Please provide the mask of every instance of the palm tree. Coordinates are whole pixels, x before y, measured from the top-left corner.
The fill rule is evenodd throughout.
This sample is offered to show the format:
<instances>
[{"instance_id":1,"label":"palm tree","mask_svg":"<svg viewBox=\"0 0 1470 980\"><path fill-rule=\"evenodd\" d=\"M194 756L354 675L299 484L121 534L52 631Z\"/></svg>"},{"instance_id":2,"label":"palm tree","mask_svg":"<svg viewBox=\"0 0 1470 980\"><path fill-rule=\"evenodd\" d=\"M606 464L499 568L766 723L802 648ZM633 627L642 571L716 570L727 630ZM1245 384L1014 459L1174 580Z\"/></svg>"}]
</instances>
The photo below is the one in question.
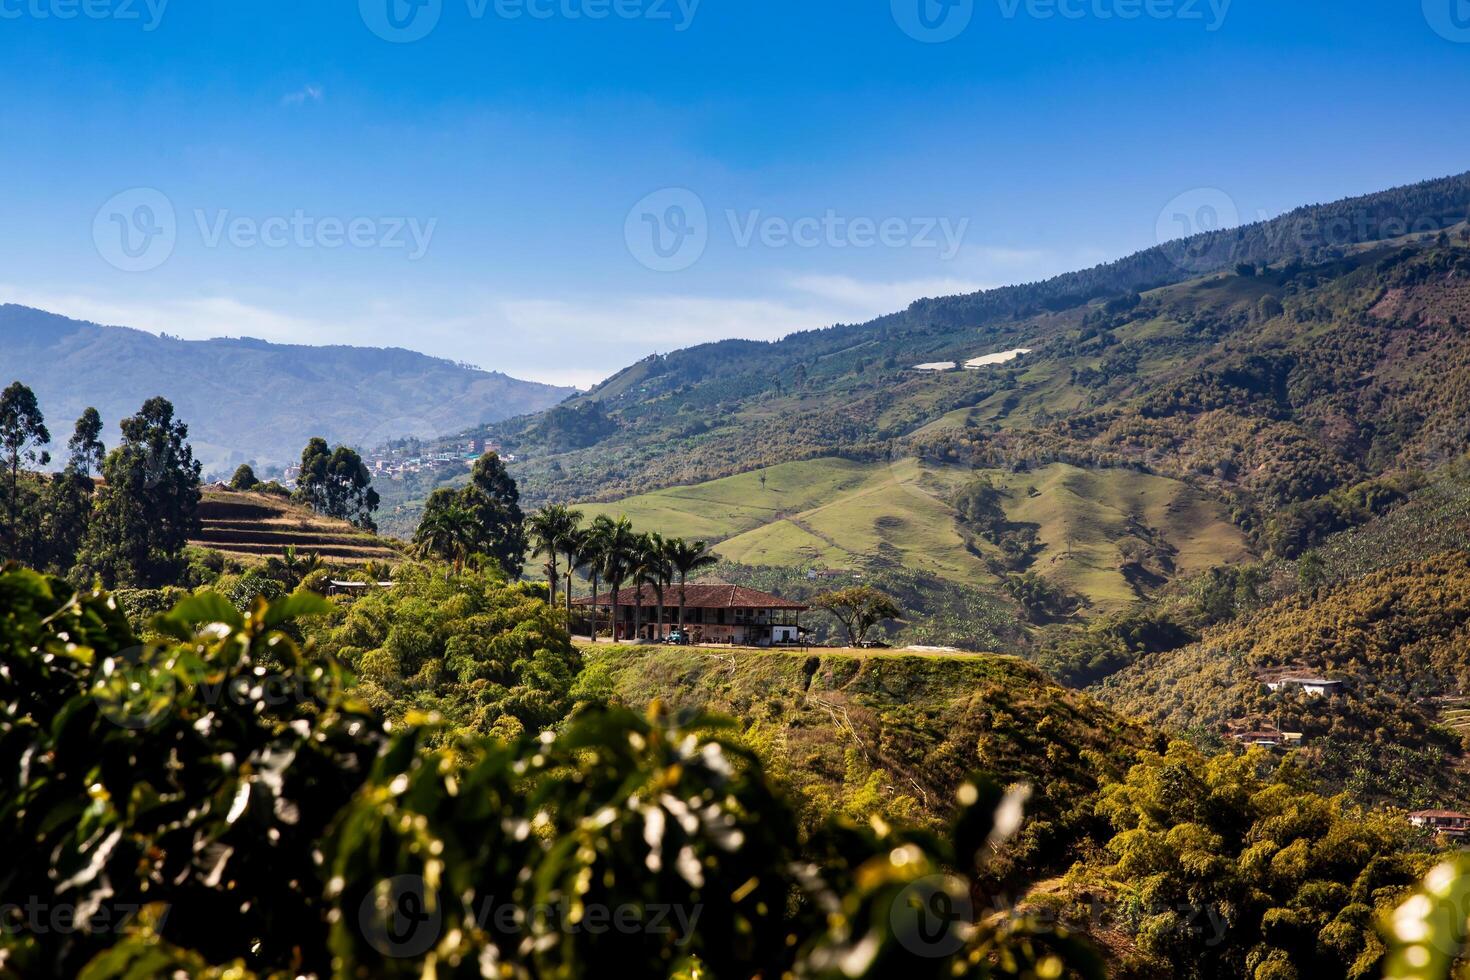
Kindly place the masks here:
<instances>
[{"instance_id":1,"label":"palm tree","mask_svg":"<svg viewBox=\"0 0 1470 980\"><path fill-rule=\"evenodd\" d=\"M646 533L638 536L635 544L631 572L635 588L634 636L641 639L643 588L645 584L654 585L659 595L661 604L662 587L660 579L664 558L663 550L664 544L662 537L656 533Z\"/></svg>"},{"instance_id":2,"label":"palm tree","mask_svg":"<svg viewBox=\"0 0 1470 980\"><path fill-rule=\"evenodd\" d=\"M358 571L369 582L378 582L390 580L393 573L393 568L385 562L374 560L370 560L361 565Z\"/></svg>"},{"instance_id":3,"label":"palm tree","mask_svg":"<svg viewBox=\"0 0 1470 980\"><path fill-rule=\"evenodd\" d=\"M579 553L588 570L590 580L592 599L590 614L589 638L595 643L597 634L596 598L604 567L604 556L615 525L611 518L606 515L599 515L582 534L581 548Z\"/></svg>"},{"instance_id":4,"label":"palm tree","mask_svg":"<svg viewBox=\"0 0 1470 980\"><path fill-rule=\"evenodd\" d=\"M637 551L637 537L629 520L623 516L614 521L610 521L606 529L606 535L600 546L600 558L603 576L611 589L610 607L610 632L616 640L619 608L619 590L632 573Z\"/></svg>"},{"instance_id":5,"label":"palm tree","mask_svg":"<svg viewBox=\"0 0 1470 980\"><path fill-rule=\"evenodd\" d=\"M477 524L474 514L456 503L427 514L416 531L413 552L423 558L437 557L451 562L455 573L462 571L464 562L472 550L477 532Z\"/></svg>"},{"instance_id":6,"label":"palm tree","mask_svg":"<svg viewBox=\"0 0 1470 980\"><path fill-rule=\"evenodd\" d=\"M550 589L550 604L555 609L559 576L558 560L566 539L576 531L582 517L581 511L572 511L564 505L554 504L543 508L534 514L527 523L534 545L533 555L547 555L545 567Z\"/></svg>"},{"instance_id":7,"label":"palm tree","mask_svg":"<svg viewBox=\"0 0 1470 980\"><path fill-rule=\"evenodd\" d=\"M310 575L325 566L318 552L311 551L302 556L298 555L298 549L293 545L286 545L280 558L272 556L267 559L265 568L268 574L292 589L296 588Z\"/></svg>"},{"instance_id":8,"label":"palm tree","mask_svg":"<svg viewBox=\"0 0 1470 980\"><path fill-rule=\"evenodd\" d=\"M589 566L590 556L586 545L591 532L578 526L562 538L561 545L566 564L565 606L569 625L571 620L574 576L577 570ZM596 592L594 584L593 597L595 601ZM580 512L575 512L578 516L580 521Z\"/></svg>"},{"instance_id":9,"label":"palm tree","mask_svg":"<svg viewBox=\"0 0 1470 980\"><path fill-rule=\"evenodd\" d=\"M649 553L647 564L649 582L655 590L657 609L657 619L656 638L662 640L664 633L665 605L665 591L672 581L674 573L669 550L669 542L656 532L648 534Z\"/></svg>"},{"instance_id":10,"label":"palm tree","mask_svg":"<svg viewBox=\"0 0 1470 980\"><path fill-rule=\"evenodd\" d=\"M718 563L718 558L710 550L706 541L688 542L680 537L667 542L667 551L668 559L673 571L677 574L679 591L679 627L682 632L685 626L686 582L689 575L702 569L713 566Z\"/></svg>"}]
</instances>

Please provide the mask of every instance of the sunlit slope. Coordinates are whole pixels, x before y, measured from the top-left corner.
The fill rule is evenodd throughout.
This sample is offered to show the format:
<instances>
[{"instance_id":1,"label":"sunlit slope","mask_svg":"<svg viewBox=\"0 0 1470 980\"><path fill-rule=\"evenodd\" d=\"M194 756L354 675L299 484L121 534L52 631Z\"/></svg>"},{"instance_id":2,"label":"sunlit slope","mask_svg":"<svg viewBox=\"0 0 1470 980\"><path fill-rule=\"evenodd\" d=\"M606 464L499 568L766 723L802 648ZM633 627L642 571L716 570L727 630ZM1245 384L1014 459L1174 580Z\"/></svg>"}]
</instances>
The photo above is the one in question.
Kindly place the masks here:
<instances>
[{"instance_id":1,"label":"sunlit slope","mask_svg":"<svg viewBox=\"0 0 1470 980\"><path fill-rule=\"evenodd\" d=\"M1027 473L990 472L992 481L1012 491L1005 509L1011 522L1038 525L1038 538L1044 546L1032 569L1105 607L1125 605L1138 595L1122 571L1126 542L1162 553L1167 574L1186 574L1250 557L1249 547L1240 529L1230 522L1226 505L1179 481L1123 469L1085 470L1062 463Z\"/></svg>"},{"instance_id":2,"label":"sunlit slope","mask_svg":"<svg viewBox=\"0 0 1470 980\"><path fill-rule=\"evenodd\" d=\"M927 571L944 578L975 585L993 579L983 560L966 551L964 537L944 496L952 483L962 478L959 470L926 471L913 459L892 464L870 464L871 479L851 491L832 496L819 506L778 520L735 537L720 546L719 553L740 563L756 565L795 565L819 563L834 567L856 567L869 557L888 558L910 569Z\"/></svg>"},{"instance_id":3,"label":"sunlit slope","mask_svg":"<svg viewBox=\"0 0 1470 980\"><path fill-rule=\"evenodd\" d=\"M613 516L626 515L639 529L656 529L666 535L717 542L777 521L786 515L801 513L863 489L882 478L885 467L841 459L819 459L776 466L692 486L673 487L611 503L579 505L589 519L602 514Z\"/></svg>"},{"instance_id":4,"label":"sunlit slope","mask_svg":"<svg viewBox=\"0 0 1470 980\"><path fill-rule=\"evenodd\" d=\"M910 459L890 463L817 458L689 487L678 487L582 508L589 514L627 515L640 528L717 542L720 555L742 564L860 569L873 562L896 565L971 586L999 585L992 562L1000 553L959 520L950 502L957 488L981 474L962 467L941 467ZM1027 472L985 471L994 484L1007 491L1004 507L1009 522L1036 526L1040 546L1031 569L1089 600L1094 611L1107 611L1133 602L1142 586L1124 574L1125 556L1145 552L1158 557L1154 565L1167 577L1247 557L1248 545L1220 502L1176 480L1125 470L1087 470L1060 463Z\"/></svg>"}]
</instances>

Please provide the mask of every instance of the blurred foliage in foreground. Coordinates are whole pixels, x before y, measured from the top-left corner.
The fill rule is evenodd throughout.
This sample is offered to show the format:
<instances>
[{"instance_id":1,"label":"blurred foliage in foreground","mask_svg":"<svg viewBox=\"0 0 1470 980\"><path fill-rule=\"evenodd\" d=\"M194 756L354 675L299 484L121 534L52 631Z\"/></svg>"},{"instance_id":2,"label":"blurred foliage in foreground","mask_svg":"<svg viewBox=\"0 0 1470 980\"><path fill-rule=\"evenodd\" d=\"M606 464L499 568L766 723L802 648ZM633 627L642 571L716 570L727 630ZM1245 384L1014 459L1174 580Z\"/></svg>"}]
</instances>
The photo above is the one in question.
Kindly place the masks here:
<instances>
[{"instance_id":1,"label":"blurred foliage in foreground","mask_svg":"<svg viewBox=\"0 0 1470 980\"><path fill-rule=\"evenodd\" d=\"M554 734L505 740L469 737L438 746L434 719L418 715L390 725L353 697L343 668L298 647L296 619L329 614L329 604L302 591L242 613L218 594L196 593L152 621L149 641L140 643L113 599L26 571L0 571L0 854L0 975L111 977L198 976L418 976L577 977L618 969L629 976L1100 976L1094 957L1064 932L990 908L978 915L977 869L1020 823L1023 795L982 779L963 785L956 823L944 838L887 826L832 823L807 838L753 756L701 717L689 735L623 710L589 707Z\"/></svg>"}]
</instances>

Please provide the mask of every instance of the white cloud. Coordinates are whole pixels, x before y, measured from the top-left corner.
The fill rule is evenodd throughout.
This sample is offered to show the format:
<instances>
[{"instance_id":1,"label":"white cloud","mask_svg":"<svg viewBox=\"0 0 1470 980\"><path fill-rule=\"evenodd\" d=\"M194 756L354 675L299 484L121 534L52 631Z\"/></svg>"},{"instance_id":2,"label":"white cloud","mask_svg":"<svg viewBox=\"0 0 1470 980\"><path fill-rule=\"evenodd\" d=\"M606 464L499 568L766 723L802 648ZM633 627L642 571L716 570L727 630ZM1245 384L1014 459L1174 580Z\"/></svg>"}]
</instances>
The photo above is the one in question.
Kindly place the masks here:
<instances>
[{"instance_id":1,"label":"white cloud","mask_svg":"<svg viewBox=\"0 0 1470 980\"><path fill-rule=\"evenodd\" d=\"M533 296L458 296L449 307L442 297L402 296L348 300L337 292L310 301L299 298L248 301L228 294L181 298L105 297L0 284L0 298L83 319L197 339L225 336L248 336L284 343L404 347L532 380L587 387L646 356L724 339L776 340L793 332L864 321L904 309L916 299L974 292L997 284L1041 277L1040 267L1069 260L1040 250L976 248L954 266L962 272L951 276L872 281L842 274L809 274L772 278L765 294L736 297L690 294Z\"/></svg>"},{"instance_id":2,"label":"white cloud","mask_svg":"<svg viewBox=\"0 0 1470 980\"><path fill-rule=\"evenodd\" d=\"M300 89L282 97L281 102L283 106L301 105L307 102L321 102L325 92L320 85L309 84Z\"/></svg>"},{"instance_id":3,"label":"white cloud","mask_svg":"<svg viewBox=\"0 0 1470 980\"><path fill-rule=\"evenodd\" d=\"M191 339L248 336L280 343L328 344L351 342L333 325L310 318L284 314L227 297L210 297L157 301L100 299L84 295L33 290L0 283L0 297L7 301L105 325L124 326Z\"/></svg>"},{"instance_id":4,"label":"white cloud","mask_svg":"<svg viewBox=\"0 0 1470 980\"><path fill-rule=\"evenodd\" d=\"M920 298L972 293L994 285L969 279L943 278L890 281L865 281L842 275L804 275L791 278L789 282L792 288L838 306L846 312L832 320L863 321L907 308L911 303Z\"/></svg>"}]
</instances>

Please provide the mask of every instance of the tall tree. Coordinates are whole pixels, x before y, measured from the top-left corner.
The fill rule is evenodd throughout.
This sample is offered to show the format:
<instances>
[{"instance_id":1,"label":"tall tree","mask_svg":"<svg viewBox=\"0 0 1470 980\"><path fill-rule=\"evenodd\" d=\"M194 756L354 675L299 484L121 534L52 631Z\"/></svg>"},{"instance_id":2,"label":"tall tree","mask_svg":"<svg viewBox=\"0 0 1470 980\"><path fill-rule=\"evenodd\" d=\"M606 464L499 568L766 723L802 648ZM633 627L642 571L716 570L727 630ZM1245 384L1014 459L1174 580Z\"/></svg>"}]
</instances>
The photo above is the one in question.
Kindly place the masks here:
<instances>
[{"instance_id":1,"label":"tall tree","mask_svg":"<svg viewBox=\"0 0 1470 980\"><path fill-rule=\"evenodd\" d=\"M302 451L301 472L297 482L296 499L306 503L323 515L348 521L356 526L369 530L377 530L372 517L379 504L379 495L371 486L371 475L357 451L341 445L332 450L321 437L313 437Z\"/></svg>"},{"instance_id":2,"label":"tall tree","mask_svg":"<svg viewBox=\"0 0 1470 980\"><path fill-rule=\"evenodd\" d=\"M610 521L600 546L601 573L611 589L610 604L610 635L616 641L619 607L619 590L631 574L636 555L637 537L629 520L623 516L614 521Z\"/></svg>"},{"instance_id":3,"label":"tall tree","mask_svg":"<svg viewBox=\"0 0 1470 980\"><path fill-rule=\"evenodd\" d=\"M17 522L20 506L20 470L22 464L45 466L51 458L41 447L51 440L35 396L31 388L16 380L0 393L0 449L4 450L8 481L6 503L8 517L6 543L9 555L20 556L23 550Z\"/></svg>"},{"instance_id":4,"label":"tall tree","mask_svg":"<svg viewBox=\"0 0 1470 980\"><path fill-rule=\"evenodd\" d=\"M69 465L62 472L52 474L45 486L40 505L40 533L35 544L33 562L37 568L43 568L60 575L68 574L74 565L89 525L93 503L94 487L92 479Z\"/></svg>"},{"instance_id":5,"label":"tall tree","mask_svg":"<svg viewBox=\"0 0 1470 980\"><path fill-rule=\"evenodd\" d=\"M68 466L84 477L89 477L96 473L100 473L105 459L106 450L101 438L103 424L97 409L89 406L76 421L73 434L68 443Z\"/></svg>"},{"instance_id":6,"label":"tall tree","mask_svg":"<svg viewBox=\"0 0 1470 980\"><path fill-rule=\"evenodd\" d=\"M679 613L679 625L681 632L685 627L686 598L686 585L688 576L699 570L716 565L719 559L710 551L709 546L704 540L689 542L682 538L676 538L668 541L668 557L673 570L678 577Z\"/></svg>"},{"instance_id":7,"label":"tall tree","mask_svg":"<svg viewBox=\"0 0 1470 980\"><path fill-rule=\"evenodd\" d=\"M576 533L582 517L581 512L571 510L563 504L554 504L543 508L532 516L527 524L535 555L547 557L545 568L550 588L550 603L555 609L559 577L559 558L568 539Z\"/></svg>"},{"instance_id":8,"label":"tall tree","mask_svg":"<svg viewBox=\"0 0 1470 980\"><path fill-rule=\"evenodd\" d=\"M629 571L634 588L633 639L641 639L643 589L645 584L650 584L655 574L655 550L650 534L643 533L635 535L630 556Z\"/></svg>"},{"instance_id":9,"label":"tall tree","mask_svg":"<svg viewBox=\"0 0 1470 980\"><path fill-rule=\"evenodd\" d=\"M474 514L481 536L478 550L488 553L497 560L509 578L516 579L521 576L527 545L523 514L519 505L519 492L515 480L510 477L497 453L492 451L484 454L474 463L469 484L463 491L462 504Z\"/></svg>"},{"instance_id":10,"label":"tall tree","mask_svg":"<svg viewBox=\"0 0 1470 980\"><path fill-rule=\"evenodd\" d=\"M156 397L145 402L138 414L122 421L122 441L107 457L103 467L105 483L99 493L75 574L82 578L98 577L109 587L124 585L157 586L174 582L182 569L182 554L189 538L199 531L200 468L187 441L188 426L174 417L174 408L166 398Z\"/></svg>"},{"instance_id":11,"label":"tall tree","mask_svg":"<svg viewBox=\"0 0 1470 980\"><path fill-rule=\"evenodd\" d=\"M605 514L596 517L582 536L580 556L587 567L590 581L592 601L590 608L589 639L596 641L598 624L597 619L596 599L599 585L603 574L608 543L612 535L616 523Z\"/></svg>"},{"instance_id":12,"label":"tall tree","mask_svg":"<svg viewBox=\"0 0 1470 980\"><path fill-rule=\"evenodd\" d=\"M668 542L657 532L651 532L645 536L645 553L643 561L643 569L647 582L654 588L656 601L656 619L655 638L661 640L664 634L665 606L665 596L667 587L671 584L674 574L670 557Z\"/></svg>"},{"instance_id":13,"label":"tall tree","mask_svg":"<svg viewBox=\"0 0 1470 980\"><path fill-rule=\"evenodd\" d=\"M573 584L576 571L587 566L589 562L586 545L589 533L585 528L577 527L562 539L562 548L566 567L565 607L569 625L572 612ZM581 512L572 512L576 514L580 524Z\"/></svg>"},{"instance_id":14,"label":"tall tree","mask_svg":"<svg viewBox=\"0 0 1470 980\"><path fill-rule=\"evenodd\" d=\"M518 488L495 453L491 452L476 460L468 486L459 489L441 488L430 494L420 525L421 530L441 511L452 508L464 511L468 516L469 551L486 554L493 558L509 578L516 579L521 575L527 547L524 518L519 506ZM415 541L425 537L427 533L416 533Z\"/></svg>"}]
</instances>

